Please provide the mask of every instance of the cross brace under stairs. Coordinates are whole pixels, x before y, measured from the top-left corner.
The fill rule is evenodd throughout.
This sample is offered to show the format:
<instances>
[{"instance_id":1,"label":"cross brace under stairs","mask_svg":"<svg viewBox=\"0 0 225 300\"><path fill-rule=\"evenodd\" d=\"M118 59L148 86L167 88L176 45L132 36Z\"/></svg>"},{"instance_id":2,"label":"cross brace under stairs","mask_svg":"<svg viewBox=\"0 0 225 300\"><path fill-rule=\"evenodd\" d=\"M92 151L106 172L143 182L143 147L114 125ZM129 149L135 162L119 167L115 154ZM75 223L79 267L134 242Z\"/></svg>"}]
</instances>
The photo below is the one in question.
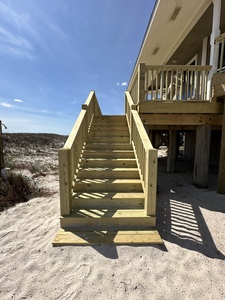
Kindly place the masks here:
<instances>
[{"instance_id":1,"label":"cross brace under stairs","mask_svg":"<svg viewBox=\"0 0 225 300\"><path fill-rule=\"evenodd\" d=\"M77 245L100 244L161 244L163 243L155 227L156 221L156 216L147 216L144 206L144 193L135 155L130 139L126 116L95 116L88 134L88 138L81 156L79 169L75 180L73 197L72 198L72 211L70 215L61 217L60 222L60 228L53 242L53 245Z\"/></svg>"}]
</instances>

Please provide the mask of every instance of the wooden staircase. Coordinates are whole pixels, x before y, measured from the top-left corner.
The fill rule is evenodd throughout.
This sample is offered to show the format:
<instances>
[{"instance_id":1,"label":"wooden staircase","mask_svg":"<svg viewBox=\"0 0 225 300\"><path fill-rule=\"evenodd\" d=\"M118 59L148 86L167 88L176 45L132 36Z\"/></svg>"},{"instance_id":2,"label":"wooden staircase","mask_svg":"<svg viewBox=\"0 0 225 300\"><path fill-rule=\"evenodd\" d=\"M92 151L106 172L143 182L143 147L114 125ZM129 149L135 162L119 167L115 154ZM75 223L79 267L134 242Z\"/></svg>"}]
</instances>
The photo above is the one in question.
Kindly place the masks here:
<instances>
[{"instance_id":1,"label":"wooden staircase","mask_svg":"<svg viewBox=\"0 0 225 300\"><path fill-rule=\"evenodd\" d=\"M77 175L75 179L74 191L72 199L72 210L70 215L61 217L60 222L61 228L58 232L53 242L53 245L79 245L116 243L117 244L161 244L162 241L158 233L154 228L156 220L154 216L148 216L144 207L144 193L133 148L130 142L130 137L126 117L124 116L94 116L88 135L88 138L81 156L80 163Z\"/></svg>"}]
</instances>

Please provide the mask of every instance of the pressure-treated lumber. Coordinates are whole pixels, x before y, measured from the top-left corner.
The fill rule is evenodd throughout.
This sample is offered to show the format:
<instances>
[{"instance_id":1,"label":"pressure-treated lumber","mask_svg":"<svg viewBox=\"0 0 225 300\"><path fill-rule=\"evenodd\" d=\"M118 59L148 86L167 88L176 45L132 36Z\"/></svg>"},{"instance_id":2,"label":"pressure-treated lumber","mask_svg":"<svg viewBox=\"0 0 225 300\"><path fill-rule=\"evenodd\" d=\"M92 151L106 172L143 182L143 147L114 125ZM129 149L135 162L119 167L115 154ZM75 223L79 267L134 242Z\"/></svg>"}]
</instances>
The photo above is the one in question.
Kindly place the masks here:
<instances>
[{"instance_id":1,"label":"pressure-treated lumber","mask_svg":"<svg viewBox=\"0 0 225 300\"><path fill-rule=\"evenodd\" d=\"M101 168L84 168L79 170L79 179L83 179L87 178L92 179L96 178L101 179L107 178L116 179L120 179L124 178L129 179L139 179L139 175L138 170L137 168L115 168L103 167Z\"/></svg>"},{"instance_id":2,"label":"pressure-treated lumber","mask_svg":"<svg viewBox=\"0 0 225 300\"><path fill-rule=\"evenodd\" d=\"M157 231L155 231L156 221L155 211L156 207L156 181L155 164L157 164L157 150L153 149L149 149L149 155L146 155L146 162L142 161L148 165L145 176L149 177L149 184L143 191L143 181L140 177L139 169L132 145L130 143L130 136L125 116L100 116L93 118L79 161L77 168L77 172L72 184L73 192L71 203L70 214L62 215L60 219L60 227L66 230L60 230L53 242L54 245L80 245L96 243L115 243L120 244L141 243L145 244L162 243ZM142 135L146 134L143 127L138 131ZM70 156L67 162L68 166L72 160ZM68 171L68 178L73 175ZM96 236L97 231L102 233ZM74 231L71 234L71 227ZM85 241L84 236L88 237ZM144 139L148 140L147 136Z\"/></svg>"},{"instance_id":3,"label":"pressure-treated lumber","mask_svg":"<svg viewBox=\"0 0 225 300\"><path fill-rule=\"evenodd\" d=\"M53 245L56 246L82 245L103 244L116 244L120 245L139 244L151 245L154 244L164 244L157 230L123 231L90 231L81 232L77 231L67 230L60 229L57 234L53 241Z\"/></svg>"},{"instance_id":4,"label":"pressure-treated lumber","mask_svg":"<svg viewBox=\"0 0 225 300\"><path fill-rule=\"evenodd\" d=\"M81 193L75 193L72 200L72 205L73 209L109 209L140 209L144 207L144 199L145 197L143 192L141 193L136 193L132 192L128 193L124 193L106 192L108 193L100 192L95 192L87 193L83 192Z\"/></svg>"},{"instance_id":5,"label":"pressure-treated lumber","mask_svg":"<svg viewBox=\"0 0 225 300\"><path fill-rule=\"evenodd\" d=\"M196 101L192 100L178 101L174 101L170 102L166 101L160 101L145 101L139 104L139 112L147 114L148 113L155 113L159 114L164 113L170 113L177 114L175 113L188 114L186 113L193 114L197 114L195 113L204 114L222 114L223 112L223 105L220 103L205 101Z\"/></svg>"},{"instance_id":6,"label":"pressure-treated lumber","mask_svg":"<svg viewBox=\"0 0 225 300\"><path fill-rule=\"evenodd\" d=\"M59 157L59 167L60 187L60 210L62 215L69 215L71 211L71 207L72 197L71 192L72 188L71 184L72 180L70 174L70 170L71 166L69 156L69 149L65 148L61 148L58 153Z\"/></svg>"},{"instance_id":7,"label":"pressure-treated lumber","mask_svg":"<svg viewBox=\"0 0 225 300\"><path fill-rule=\"evenodd\" d=\"M222 126L223 119L223 115L221 114L174 114L176 113L167 114L161 113L163 114L140 114L140 116L143 122L148 125L179 125L177 126L186 125L218 125Z\"/></svg>"},{"instance_id":8,"label":"pressure-treated lumber","mask_svg":"<svg viewBox=\"0 0 225 300\"><path fill-rule=\"evenodd\" d=\"M140 179L100 179L96 178L98 179L84 179L80 180L78 179L75 183L74 192L79 192L84 191L84 192L88 191L103 192L111 191L132 192L142 192L142 183Z\"/></svg>"},{"instance_id":9,"label":"pressure-treated lumber","mask_svg":"<svg viewBox=\"0 0 225 300\"><path fill-rule=\"evenodd\" d=\"M123 167L127 167L136 168L137 166L136 159L126 158L109 159L105 160L107 159L98 158L98 159L89 158L87 159L83 159L82 158L80 166L83 168L92 167L98 168L96 167L119 167L117 168Z\"/></svg>"},{"instance_id":10,"label":"pressure-treated lumber","mask_svg":"<svg viewBox=\"0 0 225 300\"><path fill-rule=\"evenodd\" d=\"M82 157L85 158L93 158L97 157L106 158L123 158L121 157L130 158L134 158L134 154L132 150L106 150L98 149L100 150L95 149L97 150L85 150Z\"/></svg>"},{"instance_id":11,"label":"pressure-treated lumber","mask_svg":"<svg viewBox=\"0 0 225 300\"><path fill-rule=\"evenodd\" d=\"M72 212L70 216L63 217L62 216L60 220L61 228L74 228L82 230L95 230L100 228L104 228L106 230L124 230L145 229L149 229L155 227L156 223L156 217L147 216L144 209L123 209L119 210L113 209L80 209Z\"/></svg>"}]
</instances>

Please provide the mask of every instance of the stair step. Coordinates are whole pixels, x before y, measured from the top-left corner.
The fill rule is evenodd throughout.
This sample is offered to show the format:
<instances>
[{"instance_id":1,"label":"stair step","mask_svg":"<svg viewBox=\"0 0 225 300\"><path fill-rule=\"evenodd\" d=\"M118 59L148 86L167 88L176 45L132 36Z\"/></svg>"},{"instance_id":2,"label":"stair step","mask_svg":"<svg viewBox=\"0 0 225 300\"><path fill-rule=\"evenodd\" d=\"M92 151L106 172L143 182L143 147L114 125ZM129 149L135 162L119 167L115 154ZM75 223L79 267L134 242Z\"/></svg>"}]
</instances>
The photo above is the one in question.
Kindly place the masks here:
<instances>
[{"instance_id":1,"label":"stair step","mask_svg":"<svg viewBox=\"0 0 225 300\"><path fill-rule=\"evenodd\" d=\"M115 124L107 123L102 126L102 124L92 124L90 132L101 131L107 131L108 133L108 130L118 132L127 132L129 130L127 124L128 123L120 124L122 123L117 124L117 123Z\"/></svg>"},{"instance_id":2,"label":"stair step","mask_svg":"<svg viewBox=\"0 0 225 300\"><path fill-rule=\"evenodd\" d=\"M106 193L94 192L87 193L83 192L85 193L75 193L72 200L72 207L78 209L91 209L89 208L96 209L101 209L99 208L105 209L109 208L128 209L134 209L139 208L137 209L143 208L144 202L144 193L110 193L104 192Z\"/></svg>"},{"instance_id":3,"label":"stair step","mask_svg":"<svg viewBox=\"0 0 225 300\"><path fill-rule=\"evenodd\" d=\"M77 178L82 179L88 178L93 179L97 178L100 179L105 178L107 179L111 178L123 179L121 178L128 179L139 179L140 177L139 173L137 168L106 168L102 167L104 168L81 168L78 173Z\"/></svg>"},{"instance_id":4,"label":"stair step","mask_svg":"<svg viewBox=\"0 0 225 300\"><path fill-rule=\"evenodd\" d=\"M132 150L85 150L83 153L83 158L135 158L134 153Z\"/></svg>"},{"instance_id":5,"label":"stair step","mask_svg":"<svg viewBox=\"0 0 225 300\"><path fill-rule=\"evenodd\" d=\"M128 210L106 209L79 209L81 210L72 211L71 215L60 218L61 224L61 228L72 228L90 230L100 229L105 230L121 230L119 229L134 230L149 229L155 227L156 217L146 216L144 209L137 209L133 210L129 209Z\"/></svg>"},{"instance_id":6,"label":"stair step","mask_svg":"<svg viewBox=\"0 0 225 300\"><path fill-rule=\"evenodd\" d=\"M131 150L133 151L132 145L128 143L104 143L102 142L98 143L94 143L90 142L85 145L85 150L100 150L98 149L105 150Z\"/></svg>"},{"instance_id":7,"label":"stair step","mask_svg":"<svg viewBox=\"0 0 225 300\"><path fill-rule=\"evenodd\" d=\"M142 181L139 179L85 179L81 180L77 179L75 184L74 191L75 192L95 191L104 192L112 192L116 191L125 192L141 192L143 191L142 186Z\"/></svg>"},{"instance_id":8,"label":"stair step","mask_svg":"<svg viewBox=\"0 0 225 300\"><path fill-rule=\"evenodd\" d=\"M155 244L164 244L157 230L127 231L123 230L124 231L81 231L68 231L61 229L57 233L57 234L53 241L53 246L57 246L80 245L103 244L117 244L121 245L138 244L146 244L150 245Z\"/></svg>"},{"instance_id":9,"label":"stair step","mask_svg":"<svg viewBox=\"0 0 225 300\"><path fill-rule=\"evenodd\" d=\"M129 137L129 132L127 128L124 128L127 130L116 130L110 126L108 130L91 130L88 135L88 137L89 139L93 137L120 137L124 136Z\"/></svg>"},{"instance_id":10,"label":"stair step","mask_svg":"<svg viewBox=\"0 0 225 300\"><path fill-rule=\"evenodd\" d=\"M127 121L125 116L106 115L102 116L96 116L94 117L92 125L101 124L105 124L110 123L119 125L117 124L126 124L127 126Z\"/></svg>"},{"instance_id":11,"label":"stair step","mask_svg":"<svg viewBox=\"0 0 225 300\"><path fill-rule=\"evenodd\" d=\"M92 136L88 137L88 141L86 142L90 143L88 142L95 143L128 143L130 142L130 138L129 135L123 135L119 136L106 136L100 137Z\"/></svg>"},{"instance_id":12,"label":"stair step","mask_svg":"<svg viewBox=\"0 0 225 300\"><path fill-rule=\"evenodd\" d=\"M84 168L95 167L108 167L117 168L126 167L137 168L137 166L136 159L124 159L126 158L120 159L94 159L91 158L87 159L82 159L81 162L80 167Z\"/></svg>"}]
</instances>

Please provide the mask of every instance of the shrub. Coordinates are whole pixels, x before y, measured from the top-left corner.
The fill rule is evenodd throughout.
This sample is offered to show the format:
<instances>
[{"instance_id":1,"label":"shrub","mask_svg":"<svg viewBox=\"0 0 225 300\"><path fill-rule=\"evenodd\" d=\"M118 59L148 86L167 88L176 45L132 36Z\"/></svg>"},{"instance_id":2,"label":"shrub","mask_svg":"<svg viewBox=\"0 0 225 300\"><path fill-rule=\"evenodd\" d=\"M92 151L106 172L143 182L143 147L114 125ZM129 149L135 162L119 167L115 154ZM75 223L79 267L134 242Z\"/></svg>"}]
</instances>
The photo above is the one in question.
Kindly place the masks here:
<instances>
[{"instance_id":1,"label":"shrub","mask_svg":"<svg viewBox=\"0 0 225 300\"><path fill-rule=\"evenodd\" d=\"M3 210L15 205L16 203L25 202L32 198L33 197L39 195L47 195L48 192L40 189L38 187L34 180L32 180L26 176L20 175L22 174L16 174L12 173L8 176L7 180L4 180L1 176L0 179L0 211L4 211Z\"/></svg>"}]
</instances>

